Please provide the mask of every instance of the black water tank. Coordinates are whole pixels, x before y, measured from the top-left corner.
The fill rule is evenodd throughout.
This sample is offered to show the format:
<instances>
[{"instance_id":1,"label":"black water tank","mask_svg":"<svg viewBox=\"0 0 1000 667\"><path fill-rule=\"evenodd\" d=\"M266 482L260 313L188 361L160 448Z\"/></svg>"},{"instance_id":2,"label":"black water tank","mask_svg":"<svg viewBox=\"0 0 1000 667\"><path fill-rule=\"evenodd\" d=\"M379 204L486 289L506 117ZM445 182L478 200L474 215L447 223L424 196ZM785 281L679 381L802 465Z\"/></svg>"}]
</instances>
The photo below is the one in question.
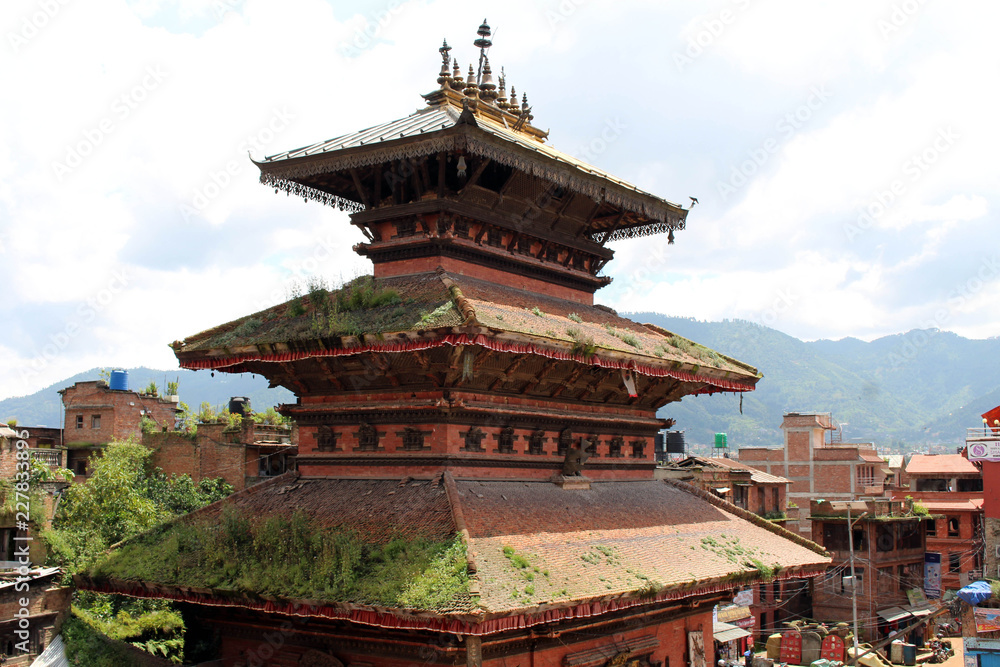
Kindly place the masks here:
<instances>
[{"instance_id":1,"label":"black water tank","mask_svg":"<svg viewBox=\"0 0 1000 667\"><path fill-rule=\"evenodd\" d=\"M242 416L246 415L250 408L250 399L247 397L232 397L229 402L229 412L232 414L238 414Z\"/></svg>"},{"instance_id":2,"label":"black water tank","mask_svg":"<svg viewBox=\"0 0 1000 667\"><path fill-rule=\"evenodd\" d=\"M684 431L666 431L666 449L667 453L685 454L685 442Z\"/></svg>"},{"instance_id":3,"label":"black water tank","mask_svg":"<svg viewBox=\"0 0 1000 667\"><path fill-rule=\"evenodd\" d=\"M656 454L660 454L665 453L665 437L663 431L658 431L654 437L654 450Z\"/></svg>"}]
</instances>

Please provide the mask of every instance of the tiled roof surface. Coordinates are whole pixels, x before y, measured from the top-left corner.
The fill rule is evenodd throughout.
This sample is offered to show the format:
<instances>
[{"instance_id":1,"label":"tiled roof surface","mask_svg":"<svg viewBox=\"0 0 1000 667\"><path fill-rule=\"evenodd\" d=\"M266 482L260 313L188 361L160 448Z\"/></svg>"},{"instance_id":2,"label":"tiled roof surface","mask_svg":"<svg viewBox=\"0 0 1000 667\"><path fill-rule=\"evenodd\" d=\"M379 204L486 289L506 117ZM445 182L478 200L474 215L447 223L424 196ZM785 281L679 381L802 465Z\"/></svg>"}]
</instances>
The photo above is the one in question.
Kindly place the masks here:
<instances>
[{"instance_id":1,"label":"tiled roof surface","mask_svg":"<svg viewBox=\"0 0 1000 667\"><path fill-rule=\"evenodd\" d=\"M519 609L545 602L555 603L626 594L640 590L678 589L695 584L761 574L752 561L768 566L814 569L830 562L827 557L783 535L781 529L761 526L709 502L692 489L659 482L594 482L589 490L567 490L547 482L459 481L458 488L470 540L469 551L477 566L481 604L490 612Z\"/></svg>"},{"instance_id":2,"label":"tiled roof surface","mask_svg":"<svg viewBox=\"0 0 1000 667\"><path fill-rule=\"evenodd\" d=\"M888 468L902 468L904 464L904 455L887 455L885 458L887 462Z\"/></svg>"},{"instance_id":3,"label":"tiled roof surface","mask_svg":"<svg viewBox=\"0 0 1000 667\"><path fill-rule=\"evenodd\" d=\"M967 459L958 454L945 454L933 455L915 454L909 461L906 468L906 474L979 474L979 469Z\"/></svg>"},{"instance_id":4,"label":"tiled roof surface","mask_svg":"<svg viewBox=\"0 0 1000 667\"><path fill-rule=\"evenodd\" d=\"M859 448L858 453L860 459L867 462L885 464L885 459L877 454L877 452L871 450Z\"/></svg>"},{"instance_id":5,"label":"tiled roof surface","mask_svg":"<svg viewBox=\"0 0 1000 667\"><path fill-rule=\"evenodd\" d=\"M751 471L751 480L758 483L790 483L789 479L767 473L738 460L723 458L712 458L694 457L699 461L704 462L703 465L708 465L719 466L734 469Z\"/></svg>"},{"instance_id":6,"label":"tiled roof surface","mask_svg":"<svg viewBox=\"0 0 1000 667\"><path fill-rule=\"evenodd\" d=\"M984 499L975 499L955 501L948 501L926 500L921 500L917 501L933 513L943 512L950 510L959 510L972 511L982 509L984 504Z\"/></svg>"},{"instance_id":7,"label":"tiled roof surface","mask_svg":"<svg viewBox=\"0 0 1000 667\"><path fill-rule=\"evenodd\" d=\"M412 480L403 484L398 480L330 479L291 478L286 482L252 487L245 492L232 495L223 503L218 503L202 510L201 514L210 517L221 515L223 507L229 506L242 510L249 516L278 516L288 519L297 511L302 511L324 528L345 528L355 531L369 543L384 543L396 538L424 538L434 540L447 540L455 535L455 528L446 494L442 487L427 480Z\"/></svg>"}]
</instances>

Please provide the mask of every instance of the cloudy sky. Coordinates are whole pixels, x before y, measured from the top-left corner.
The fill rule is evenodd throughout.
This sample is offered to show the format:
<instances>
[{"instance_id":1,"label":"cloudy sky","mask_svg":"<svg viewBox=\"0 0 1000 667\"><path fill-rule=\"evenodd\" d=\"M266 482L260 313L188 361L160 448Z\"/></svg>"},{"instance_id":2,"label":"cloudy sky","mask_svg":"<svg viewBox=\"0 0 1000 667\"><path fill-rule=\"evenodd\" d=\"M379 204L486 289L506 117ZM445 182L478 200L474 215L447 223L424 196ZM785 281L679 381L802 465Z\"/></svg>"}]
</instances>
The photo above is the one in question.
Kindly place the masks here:
<instances>
[{"instance_id":1,"label":"cloudy sky","mask_svg":"<svg viewBox=\"0 0 1000 667\"><path fill-rule=\"evenodd\" d=\"M1000 53L995 36L1000 4L987 2L728 0L684 3L647 0L507 0L499 4L449 1L192 0L6 0L0 13L0 75L5 93L0 109L0 276L6 312L0 334L0 398L26 394L92 366L177 367L167 343L285 299L291 284L317 274L336 282L367 270L349 248L361 239L342 213L278 194L259 184L248 154L258 158L407 115L436 84L441 39L447 38L464 70L474 55L475 30L485 15L496 31L490 60L533 105L536 125L551 130L551 143L683 206L699 198L674 246L659 238L618 243L607 271L615 280L597 299L622 311L650 310L702 319L742 318L760 322L800 338L864 338L935 326L977 339L1000 334L1000 234L997 226Z\"/></svg>"}]
</instances>

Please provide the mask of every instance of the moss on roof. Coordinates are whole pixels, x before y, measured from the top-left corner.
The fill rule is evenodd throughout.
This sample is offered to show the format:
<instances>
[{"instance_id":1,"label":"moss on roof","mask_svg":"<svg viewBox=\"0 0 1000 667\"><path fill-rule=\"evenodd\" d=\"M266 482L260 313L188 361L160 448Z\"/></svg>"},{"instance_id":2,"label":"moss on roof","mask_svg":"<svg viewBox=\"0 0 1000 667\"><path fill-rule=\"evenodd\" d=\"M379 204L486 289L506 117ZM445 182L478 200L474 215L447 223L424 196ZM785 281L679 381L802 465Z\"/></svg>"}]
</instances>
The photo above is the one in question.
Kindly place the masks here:
<instances>
[{"instance_id":1,"label":"moss on roof","mask_svg":"<svg viewBox=\"0 0 1000 667\"><path fill-rule=\"evenodd\" d=\"M161 585L211 589L215 592L243 594L320 603L353 603L442 612L466 610L472 607L465 546L457 536L449 540L436 540L423 537L398 537L376 544L352 529L324 527L300 509L288 517L255 515L234 507L226 507L220 516L196 515L170 523L137 537L108 553L92 567L88 574L94 581L143 582Z\"/></svg>"}]
</instances>

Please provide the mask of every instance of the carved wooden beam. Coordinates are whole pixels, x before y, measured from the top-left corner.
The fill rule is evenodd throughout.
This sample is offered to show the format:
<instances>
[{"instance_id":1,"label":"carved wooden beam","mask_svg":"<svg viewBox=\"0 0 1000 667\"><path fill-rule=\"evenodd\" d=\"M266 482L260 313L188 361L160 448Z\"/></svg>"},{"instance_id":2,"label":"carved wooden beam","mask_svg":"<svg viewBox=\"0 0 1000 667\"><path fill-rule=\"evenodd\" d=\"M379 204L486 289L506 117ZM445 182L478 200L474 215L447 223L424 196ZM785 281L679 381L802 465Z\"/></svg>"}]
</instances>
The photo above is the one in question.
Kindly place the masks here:
<instances>
[{"instance_id":1,"label":"carved wooden beam","mask_svg":"<svg viewBox=\"0 0 1000 667\"><path fill-rule=\"evenodd\" d=\"M351 168L349 171L357 191L365 208L372 208L366 192L362 185L361 181L356 168Z\"/></svg>"},{"instance_id":2,"label":"carved wooden beam","mask_svg":"<svg viewBox=\"0 0 1000 667\"><path fill-rule=\"evenodd\" d=\"M285 362L279 364L287 377L287 382L293 386L302 395L307 394L310 392L309 388L294 370L291 363Z\"/></svg>"},{"instance_id":3,"label":"carved wooden beam","mask_svg":"<svg viewBox=\"0 0 1000 667\"><path fill-rule=\"evenodd\" d=\"M498 191L498 197L496 202L491 206L491 210L495 210L503 201L511 185L515 180L518 172L513 170L512 170L510 175Z\"/></svg>"},{"instance_id":4,"label":"carved wooden beam","mask_svg":"<svg viewBox=\"0 0 1000 667\"><path fill-rule=\"evenodd\" d=\"M584 224L577 233L575 237L579 238L587 234L592 226L594 219L602 204L601 202L596 202L593 208L589 214Z\"/></svg>"},{"instance_id":5,"label":"carved wooden beam","mask_svg":"<svg viewBox=\"0 0 1000 667\"><path fill-rule=\"evenodd\" d=\"M544 366L535 377L522 389L521 393L526 393L532 390L542 383L556 366L560 363L560 360L552 360Z\"/></svg>"},{"instance_id":6,"label":"carved wooden beam","mask_svg":"<svg viewBox=\"0 0 1000 667\"><path fill-rule=\"evenodd\" d=\"M327 359L321 357L317 359L320 366L326 374L326 379L337 391L343 391L344 387L340 380L338 379L337 374L332 368Z\"/></svg>"},{"instance_id":7,"label":"carved wooden beam","mask_svg":"<svg viewBox=\"0 0 1000 667\"><path fill-rule=\"evenodd\" d=\"M382 165L378 164L375 168L374 187L374 192L375 206L379 206L381 203L381 196L383 173Z\"/></svg>"},{"instance_id":8,"label":"carved wooden beam","mask_svg":"<svg viewBox=\"0 0 1000 667\"><path fill-rule=\"evenodd\" d=\"M587 368L586 366L578 365L566 380L558 386L551 396L553 398L558 398L564 391L575 383L579 377Z\"/></svg>"},{"instance_id":9,"label":"carved wooden beam","mask_svg":"<svg viewBox=\"0 0 1000 667\"><path fill-rule=\"evenodd\" d=\"M519 240L522 235L522 232L518 231L511 234L511 239L506 248L507 252L513 252Z\"/></svg>"},{"instance_id":10,"label":"carved wooden beam","mask_svg":"<svg viewBox=\"0 0 1000 667\"><path fill-rule=\"evenodd\" d=\"M525 354L517 356L514 360L489 387L490 391L495 391L501 387L510 377L531 355Z\"/></svg>"},{"instance_id":11,"label":"carved wooden beam","mask_svg":"<svg viewBox=\"0 0 1000 667\"><path fill-rule=\"evenodd\" d=\"M406 164L410 170L410 175L416 197L415 196L416 201L421 199L424 191L423 183L421 181L420 171L417 167L417 163L413 160L408 160Z\"/></svg>"},{"instance_id":12,"label":"carved wooden beam","mask_svg":"<svg viewBox=\"0 0 1000 667\"><path fill-rule=\"evenodd\" d=\"M466 183L459 192L460 197L471 186L475 185L487 167L492 162L491 158L484 158L477 167Z\"/></svg>"},{"instance_id":13,"label":"carved wooden beam","mask_svg":"<svg viewBox=\"0 0 1000 667\"><path fill-rule=\"evenodd\" d=\"M446 191L446 177L447 155L443 150L438 153L438 196L441 200L445 197Z\"/></svg>"},{"instance_id":14,"label":"carved wooden beam","mask_svg":"<svg viewBox=\"0 0 1000 667\"><path fill-rule=\"evenodd\" d=\"M557 210L554 219L550 226L550 230L554 230L565 214L576 197L576 193L570 193L569 197L566 200Z\"/></svg>"}]
</instances>

